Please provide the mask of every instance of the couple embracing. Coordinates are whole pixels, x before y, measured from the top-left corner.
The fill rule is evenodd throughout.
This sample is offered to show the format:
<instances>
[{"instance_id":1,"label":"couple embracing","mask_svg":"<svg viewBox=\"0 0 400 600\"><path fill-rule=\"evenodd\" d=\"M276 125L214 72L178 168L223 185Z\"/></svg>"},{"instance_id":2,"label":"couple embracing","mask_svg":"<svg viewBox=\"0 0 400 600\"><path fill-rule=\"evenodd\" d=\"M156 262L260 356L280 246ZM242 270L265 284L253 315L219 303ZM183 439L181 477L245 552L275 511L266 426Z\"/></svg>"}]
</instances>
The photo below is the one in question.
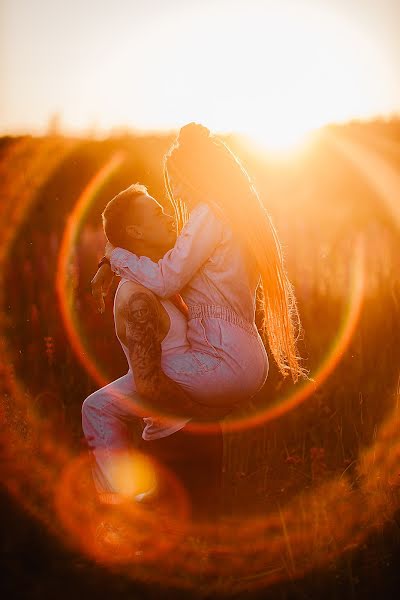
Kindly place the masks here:
<instances>
[{"instance_id":1,"label":"couple embracing","mask_svg":"<svg viewBox=\"0 0 400 600\"><path fill-rule=\"evenodd\" d=\"M165 187L175 215L169 216L144 185L135 184L120 193L108 203L102 215L107 242L105 255L92 282L92 291L100 307L114 275L121 276L114 302L115 331L130 366L127 374L90 395L82 405L83 429L93 461L92 473L100 502L113 505L127 501L113 477L115 457L131 451L131 420L143 420L142 448L154 447L156 455L176 454L179 447L186 458L186 475L197 481L199 490L205 489L204 498L217 502L218 478L222 463L222 438L219 420L255 395L265 383L269 368L267 345L283 377L290 375L295 383L300 377L308 378L308 372L301 365L296 346L301 329L293 288L286 274L281 247L276 231L243 165L223 141L200 124L190 123L182 127L176 140L163 159ZM255 321L257 297L260 302L263 319L260 337ZM196 457L205 464L206 477L197 468Z\"/></svg>"}]
</instances>

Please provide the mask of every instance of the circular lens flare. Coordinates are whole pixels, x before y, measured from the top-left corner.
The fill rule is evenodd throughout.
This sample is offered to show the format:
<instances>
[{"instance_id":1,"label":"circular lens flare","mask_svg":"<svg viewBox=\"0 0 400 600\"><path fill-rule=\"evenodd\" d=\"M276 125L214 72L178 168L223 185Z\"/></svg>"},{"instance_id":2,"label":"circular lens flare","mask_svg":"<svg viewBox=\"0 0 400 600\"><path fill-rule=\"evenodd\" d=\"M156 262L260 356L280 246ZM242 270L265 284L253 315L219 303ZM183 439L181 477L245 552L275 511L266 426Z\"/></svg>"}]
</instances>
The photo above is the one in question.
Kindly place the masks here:
<instances>
[{"instance_id":1,"label":"circular lens flare","mask_svg":"<svg viewBox=\"0 0 400 600\"><path fill-rule=\"evenodd\" d=\"M104 375L100 371L95 360L90 357L90 350L80 330L78 317L75 307L75 293L71 271L77 239L81 230L84 218L89 208L96 198L96 195L102 187L117 171L123 162L125 156L123 152L116 152L90 180L80 195L67 221L61 243L58 261L56 281L56 291L61 314L66 332L75 354L83 366L101 387L106 385L107 381Z\"/></svg>"},{"instance_id":2,"label":"circular lens flare","mask_svg":"<svg viewBox=\"0 0 400 600\"><path fill-rule=\"evenodd\" d=\"M364 241L361 233L355 243L350 280L350 290L347 306L336 336L332 341L327 353L313 374L311 380L293 387L285 396L280 396L272 403L262 409L245 416L225 418L223 422L224 432L231 432L241 430L259 425L283 415L309 398L334 370L349 344L356 327L361 310L365 284ZM67 334L77 357L93 378L102 386L109 383L98 368L96 358L92 356L89 346L81 335L73 288L69 274L69 266L78 235L82 227L82 220L104 182L117 170L123 159L123 155L119 154L113 156L91 180L80 196L70 216L62 241L57 273L57 294ZM199 422L192 420L187 426L188 430L195 432L215 432L220 425L212 422ZM162 418L169 417L160 411L154 417Z\"/></svg>"},{"instance_id":3,"label":"circular lens flare","mask_svg":"<svg viewBox=\"0 0 400 600\"><path fill-rule=\"evenodd\" d=\"M128 522L128 547L134 546L134 553L113 559L109 552L103 553L93 541L106 516L96 503L87 454L76 456L67 439L59 438L51 421L40 408L46 400L42 395L34 400L14 372L12 352L6 335L0 335L0 352L3 396L1 408L5 426L2 448L2 481L10 492L29 511L43 522L50 531L72 546L135 579L196 590L206 581L208 592L218 591L215 575L222 579L225 591L237 591L263 587L284 579L298 577L317 567L326 566L339 555L354 550L373 531L389 520L399 505L400 412L398 408L399 388L393 390L394 406L376 432L370 447L361 449L352 481L345 472L309 489L305 489L279 509L268 503L258 515L225 517L217 520L211 516L205 524L191 520L186 494L172 476L164 475L170 484L173 507L161 505L153 512L133 503L129 508L121 508L121 516L113 523L114 531ZM349 300L342 324L313 379L319 386L333 370L347 347L358 321L365 287L365 242L360 236L354 250ZM24 185L22 180L13 187L15 210L0 225L0 275L4 279L4 261L9 258L10 246L24 217ZM57 164L52 155L55 146L44 145L40 153L25 140L23 150L31 156L38 153L25 173L39 169L38 186ZM292 394L285 399L286 409L277 402L271 414L278 416L306 397ZM265 415L260 414L237 425L261 422ZM8 158L17 162L21 148L13 148ZM70 335L76 335L78 344L82 344L73 320ZM58 298L67 284L60 274ZM0 285L2 304L4 310L4 289ZM67 266L60 259L60 271ZM4 231L11 222L13 231ZM161 526L163 535L155 536ZM68 303L66 313L72 309Z\"/></svg>"}]
</instances>

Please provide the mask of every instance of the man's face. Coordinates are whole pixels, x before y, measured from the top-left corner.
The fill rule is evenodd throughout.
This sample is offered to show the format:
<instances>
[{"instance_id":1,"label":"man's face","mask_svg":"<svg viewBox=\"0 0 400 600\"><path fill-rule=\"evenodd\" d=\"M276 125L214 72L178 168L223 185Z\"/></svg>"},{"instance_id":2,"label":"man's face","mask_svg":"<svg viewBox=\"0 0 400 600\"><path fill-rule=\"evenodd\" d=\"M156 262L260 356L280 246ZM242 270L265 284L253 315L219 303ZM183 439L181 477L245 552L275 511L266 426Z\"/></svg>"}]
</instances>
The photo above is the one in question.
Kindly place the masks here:
<instances>
[{"instance_id":1,"label":"man's face","mask_svg":"<svg viewBox=\"0 0 400 600\"><path fill-rule=\"evenodd\" d=\"M176 240L175 222L173 217L165 213L163 207L151 196L144 194L134 200L133 209L134 227L128 227L128 233L134 237L147 247L154 249L159 249L165 251L173 247Z\"/></svg>"}]
</instances>

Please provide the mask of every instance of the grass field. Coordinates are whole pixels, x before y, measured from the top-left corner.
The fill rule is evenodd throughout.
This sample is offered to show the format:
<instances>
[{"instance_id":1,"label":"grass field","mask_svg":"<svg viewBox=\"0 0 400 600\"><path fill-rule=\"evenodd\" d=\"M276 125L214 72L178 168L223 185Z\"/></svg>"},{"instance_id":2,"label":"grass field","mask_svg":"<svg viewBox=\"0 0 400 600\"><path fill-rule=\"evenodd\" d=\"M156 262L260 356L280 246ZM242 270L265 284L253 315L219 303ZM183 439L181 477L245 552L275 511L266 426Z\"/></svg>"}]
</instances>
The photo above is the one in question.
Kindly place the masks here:
<instances>
[{"instance_id":1,"label":"grass field","mask_svg":"<svg viewBox=\"0 0 400 600\"><path fill-rule=\"evenodd\" d=\"M302 155L278 158L243 147L239 138L229 140L244 161L276 226L283 245L288 273L294 286L304 333L298 348L316 384L302 395L298 387L282 380L270 356L270 373L265 387L251 403L236 414L236 418L265 414L257 426L224 434L224 505L229 522L242 524L228 539L239 546L221 567L222 575L236 569L243 588L258 593L270 586L271 598L359 597L396 583L394 572L399 539L400 443L399 412L400 272L398 267L400 214L400 120L351 123L324 129ZM49 501L66 456L76 456L82 450L81 405L85 397L99 386L99 380L109 381L126 372L124 355L113 335L112 308L113 294L108 297L106 314L96 314L88 285L104 246L99 215L108 199L135 180L145 183L153 196L165 202L160 161L171 140L166 137L120 137L101 141L58 137L37 138L27 137L0 139L0 289L2 432L2 481L16 504L13 510L2 498L12 533L4 537L3 557L17 579L20 564L34 564L28 568L20 567L27 584L33 580L36 560L27 548L34 548L39 531L58 532ZM51 598L57 579L71 577L93 592L98 584L111 591L113 578L81 556L73 544L68 555L59 542L42 539L38 556L51 557L52 581L41 566L33 598L44 590ZM116 594L128 598L130 581L121 577ZM230 584L222 576L212 593L216 594ZM21 505L31 517L22 516Z\"/></svg>"}]
</instances>

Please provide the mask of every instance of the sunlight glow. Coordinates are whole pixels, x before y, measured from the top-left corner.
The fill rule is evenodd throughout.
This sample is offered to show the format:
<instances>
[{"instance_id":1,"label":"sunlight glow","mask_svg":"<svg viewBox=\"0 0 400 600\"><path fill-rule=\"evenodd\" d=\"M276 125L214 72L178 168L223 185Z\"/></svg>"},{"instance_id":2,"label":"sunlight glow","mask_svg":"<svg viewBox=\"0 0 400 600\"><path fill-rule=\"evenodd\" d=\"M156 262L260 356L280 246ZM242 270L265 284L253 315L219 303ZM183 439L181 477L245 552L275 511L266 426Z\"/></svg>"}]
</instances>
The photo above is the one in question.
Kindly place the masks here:
<instances>
[{"instance_id":1,"label":"sunlight glow","mask_svg":"<svg viewBox=\"0 0 400 600\"><path fill-rule=\"evenodd\" d=\"M154 468L148 457L137 452L133 453L119 452L115 452L112 460L110 471L110 479L113 483L113 487L120 494L126 496L133 496L144 493L155 487L157 482Z\"/></svg>"},{"instance_id":2,"label":"sunlight glow","mask_svg":"<svg viewBox=\"0 0 400 600\"><path fill-rule=\"evenodd\" d=\"M248 144L257 150L262 153L268 153L277 157L288 157L302 151L311 141L316 131L303 126L299 123L287 123L279 123L263 128L259 127L245 136Z\"/></svg>"},{"instance_id":3,"label":"sunlight glow","mask_svg":"<svg viewBox=\"0 0 400 600\"><path fill-rule=\"evenodd\" d=\"M226 22L227 7L225 3L209 7L194 15L194 8L185 7L178 22L174 13L164 14L162 20L153 19L150 30L142 27L132 36L123 36L110 47L108 56L100 69L93 70L87 80L83 96L96 97L97 122L101 128L111 128L117 123L154 130L167 127L180 127L184 122L195 120L218 132L235 131L250 136L267 149L285 149L299 143L308 132L328 122L369 115L379 108L385 84L392 76L389 64L381 49L357 25L327 6L313 7L301 4L295 13L283 3L278 6L255 2L252 10L238 6L229 14L229 27ZM79 106L72 106L69 119L77 125L82 125L88 117L75 112ZM132 61L140 48L141 61Z\"/></svg>"},{"instance_id":4,"label":"sunlight glow","mask_svg":"<svg viewBox=\"0 0 400 600\"><path fill-rule=\"evenodd\" d=\"M299 0L295 3L251 0L245 3L232 0L220 0L212 3L166 3L157 11L138 14L134 4L127 3L122 12L99 7L95 24L85 8L65 16L65 27L61 29L59 10L49 2L38 15L36 5L21 17L16 7L11 14L7 40L8 56L4 127L10 131L28 128L45 132L52 114L64 133L102 136L116 130L155 131L175 129L190 121L201 122L217 133L233 132L250 136L268 150L287 148L298 142L304 134L329 122L368 117L396 110L400 100L395 53L384 36L372 35L365 22L337 4ZM22 101L28 92L25 78L16 79L14 74L35 72L36 87L29 87L30 103ZM72 47L66 33L67 28L74 29L78 16L83 22ZM55 47L57 61L49 62L48 47Z\"/></svg>"}]
</instances>

